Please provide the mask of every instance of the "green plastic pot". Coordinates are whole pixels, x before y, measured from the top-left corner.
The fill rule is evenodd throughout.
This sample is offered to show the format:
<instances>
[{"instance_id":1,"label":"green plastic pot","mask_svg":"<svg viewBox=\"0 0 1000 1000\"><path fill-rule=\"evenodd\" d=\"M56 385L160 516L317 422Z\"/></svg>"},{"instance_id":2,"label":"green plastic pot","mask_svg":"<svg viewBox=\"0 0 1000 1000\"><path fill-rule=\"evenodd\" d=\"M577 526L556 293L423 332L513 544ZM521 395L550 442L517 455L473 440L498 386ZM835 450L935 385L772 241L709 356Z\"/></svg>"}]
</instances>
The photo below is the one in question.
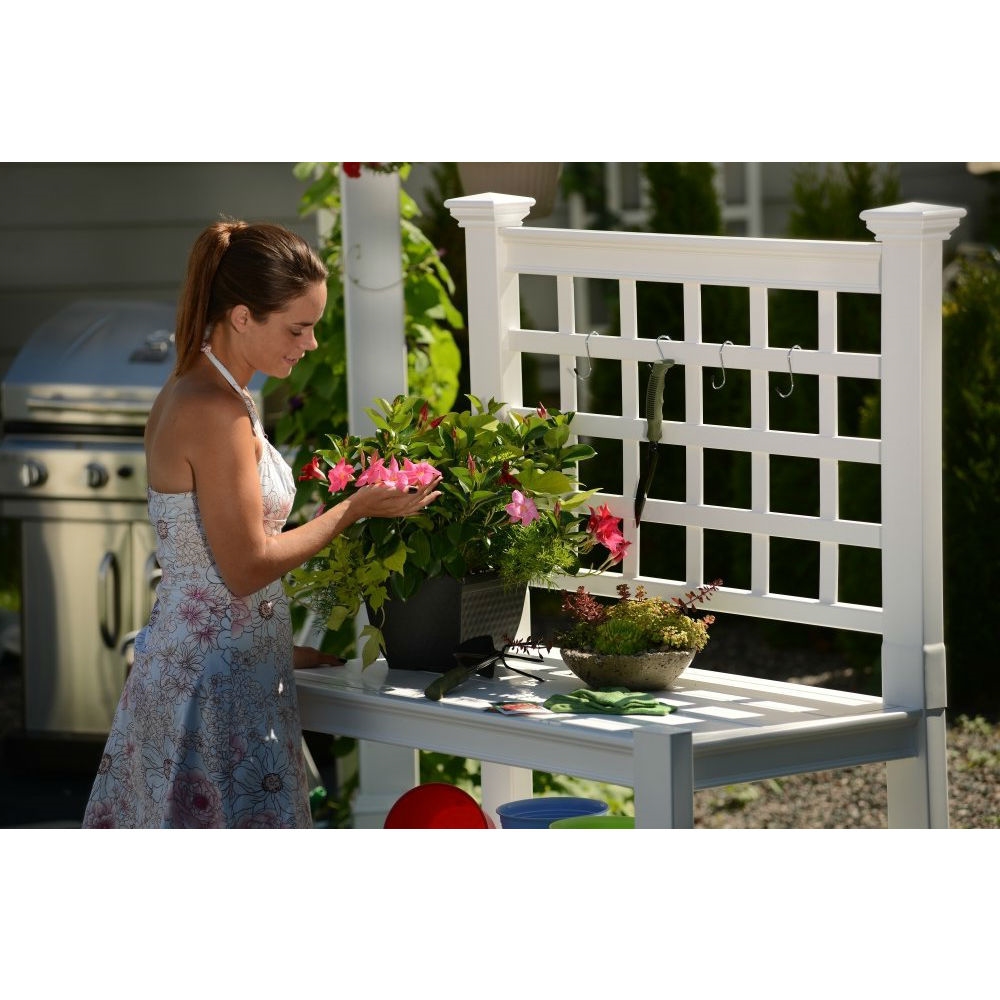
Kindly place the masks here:
<instances>
[{"instance_id":1,"label":"green plastic pot","mask_svg":"<svg viewBox=\"0 0 1000 1000\"><path fill-rule=\"evenodd\" d=\"M617 815L583 815L563 818L554 821L549 825L549 829L633 829L635 825L634 817Z\"/></svg>"}]
</instances>

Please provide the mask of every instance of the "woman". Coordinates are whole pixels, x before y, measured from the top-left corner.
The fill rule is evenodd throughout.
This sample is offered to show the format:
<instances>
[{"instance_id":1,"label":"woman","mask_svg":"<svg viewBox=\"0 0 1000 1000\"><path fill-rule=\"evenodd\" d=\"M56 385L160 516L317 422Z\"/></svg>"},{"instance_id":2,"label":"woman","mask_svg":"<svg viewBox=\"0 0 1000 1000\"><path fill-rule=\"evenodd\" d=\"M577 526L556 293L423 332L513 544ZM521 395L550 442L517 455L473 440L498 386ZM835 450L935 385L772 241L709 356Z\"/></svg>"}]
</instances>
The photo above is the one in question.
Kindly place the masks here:
<instances>
[{"instance_id":1,"label":"woman","mask_svg":"<svg viewBox=\"0 0 1000 1000\"><path fill-rule=\"evenodd\" d=\"M378 484L360 488L347 499L300 526L282 531L296 491L293 472L266 438L247 386L256 371L282 379L315 343L314 330L326 304L326 268L301 237L277 225L219 221L202 232L192 248L176 326L177 365L151 408L145 434L150 520L156 532L162 578L149 622L136 638L134 663L125 686L84 816L84 827L310 827L311 821L293 669L341 661L294 645L281 577L327 545L332 537L360 518L408 516L422 509L440 495L429 485L407 494Z\"/></svg>"}]
</instances>

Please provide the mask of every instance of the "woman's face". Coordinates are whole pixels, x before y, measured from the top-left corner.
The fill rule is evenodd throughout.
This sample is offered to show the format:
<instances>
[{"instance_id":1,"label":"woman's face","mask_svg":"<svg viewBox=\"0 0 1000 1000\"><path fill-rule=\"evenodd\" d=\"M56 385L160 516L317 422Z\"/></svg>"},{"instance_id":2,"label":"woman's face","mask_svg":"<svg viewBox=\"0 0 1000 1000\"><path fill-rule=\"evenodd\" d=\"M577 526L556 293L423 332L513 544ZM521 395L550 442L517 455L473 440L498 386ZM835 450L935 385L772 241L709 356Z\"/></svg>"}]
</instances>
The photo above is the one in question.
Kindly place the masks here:
<instances>
[{"instance_id":1,"label":"woman's face","mask_svg":"<svg viewBox=\"0 0 1000 1000\"><path fill-rule=\"evenodd\" d=\"M247 325L247 334L249 338L249 355L256 370L274 378L286 378L294 366L306 352L318 347L313 330L323 314L327 298L327 290L325 282L316 282L301 295L290 301L283 309L272 312L260 323L250 318Z\"/></svg>"}]
</instances>

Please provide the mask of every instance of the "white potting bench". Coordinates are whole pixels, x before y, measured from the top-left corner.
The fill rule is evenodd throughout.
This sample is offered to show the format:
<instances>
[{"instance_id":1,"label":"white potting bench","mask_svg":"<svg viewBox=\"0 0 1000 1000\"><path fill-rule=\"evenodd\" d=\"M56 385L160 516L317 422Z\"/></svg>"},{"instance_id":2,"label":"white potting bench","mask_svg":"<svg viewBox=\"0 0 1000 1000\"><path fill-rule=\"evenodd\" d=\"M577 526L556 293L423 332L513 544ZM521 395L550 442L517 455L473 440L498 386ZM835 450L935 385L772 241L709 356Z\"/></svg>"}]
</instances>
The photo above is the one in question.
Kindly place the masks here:
<instances>
[{"instance_id":1,"label":"white potting bench","mask_svg":"<svg viewBox=\"0 0 1000 1000\"><path fill-rule=\"evenodd\" d=\"M679 711L663 720L498 717L481 709L497 690L484 682L435 704L419 696L424 679L394 676L377 692L328 670L301 673L298 680L304 727L409 747L460 753L483 760L483 805L529 796L531 767L634 785L637 826L691 825L693 790L736 781L885 761L890 827L947 827L946 686L942 615L941 410L942 245L964 214L963 209L911 203L863 212L875 242L833 242L524 228L532 199L489 193L453 199L446 204L466 232L471 392L526 412L536 405L522 396L522 357L550 355L558 360L560 409L578 411L573 427L580 436L621 441L624 489L597 497L624 519L629 537L635 537L632 510L646 428L640 405L640 367L668 357L676 364L666 378L683 380L685 419L663 422L663 444L685 448L685 499L648 498L642 525L676 525L685 533L685 577L678 580L640 576L641 532L618 573L585 579L590 591L611 596L622 580L667 597L696 588L717 573L704 567L705 532L735 532L749 537L751 564L749 587L725 586L712 600L712 611L882 634L881 697L862 696L691 669L676 696ZM770 289L799 289L816 295L817 347L790 349L767 342ZM771 455L814 459L818 476L819 516L771 510L769 483ZM772 429L769 414L776 398L768 373L818 380L818 431L804 434ZM788 596L769 571L772 537L818 543L820 570L816 597ZM674 282L683 287L683 337L639 338L637 331L637 283ZM748 509L705 503L704 450L749 454L752 498ZM704 422L704 368L717 377L722 370L750 372L750 426L719 426ZM837 331L838 297L848 294L881 296L881 351L869 354L840 350ZM881 393L881 437L849 438L838 433L838 379L877 380ZM620 306L620 336L593 336L575 326L574 292L577 277L615 282ZM842 545L881 550L881 604L878 608L840 600L838 569ZM880 465L881 524L841 518L839 463ZM712 285L748 289L750 344L732 344L725 330L702 329L702 291ZM580 409L579 380L589 357L621 363L622 413L600 414ZM537 274L555 282L558 320L550 330L522 329L520 277ZM551 667L552 690L575 686ZM573 589L580 581L568 578L557 583Z\"/></svg>"}]
</instances>

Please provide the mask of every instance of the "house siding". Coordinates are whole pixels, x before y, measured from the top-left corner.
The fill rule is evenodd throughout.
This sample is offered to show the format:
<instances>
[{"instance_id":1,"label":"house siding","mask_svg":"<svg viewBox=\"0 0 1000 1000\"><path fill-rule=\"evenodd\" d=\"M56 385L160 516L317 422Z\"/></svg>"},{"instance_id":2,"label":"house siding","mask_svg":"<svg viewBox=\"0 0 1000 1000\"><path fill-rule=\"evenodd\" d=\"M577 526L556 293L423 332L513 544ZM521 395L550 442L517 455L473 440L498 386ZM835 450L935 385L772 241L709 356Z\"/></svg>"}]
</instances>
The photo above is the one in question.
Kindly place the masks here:
<instances>
[{"instance_id":1,"label":"house siding","mask_svg":"<svg viewBox=\"0 0 1000 1000\"><path fill-rule=\"evenodd\" d=\"M316 219L296 215L304 185L294 177L291 163L59 163L0 163L0 379L28 337L40 323L72 300L91 297L176 301L191 244L201 229L222 216L283 223L315 243Z\"/></svg>"}]
</instances>

